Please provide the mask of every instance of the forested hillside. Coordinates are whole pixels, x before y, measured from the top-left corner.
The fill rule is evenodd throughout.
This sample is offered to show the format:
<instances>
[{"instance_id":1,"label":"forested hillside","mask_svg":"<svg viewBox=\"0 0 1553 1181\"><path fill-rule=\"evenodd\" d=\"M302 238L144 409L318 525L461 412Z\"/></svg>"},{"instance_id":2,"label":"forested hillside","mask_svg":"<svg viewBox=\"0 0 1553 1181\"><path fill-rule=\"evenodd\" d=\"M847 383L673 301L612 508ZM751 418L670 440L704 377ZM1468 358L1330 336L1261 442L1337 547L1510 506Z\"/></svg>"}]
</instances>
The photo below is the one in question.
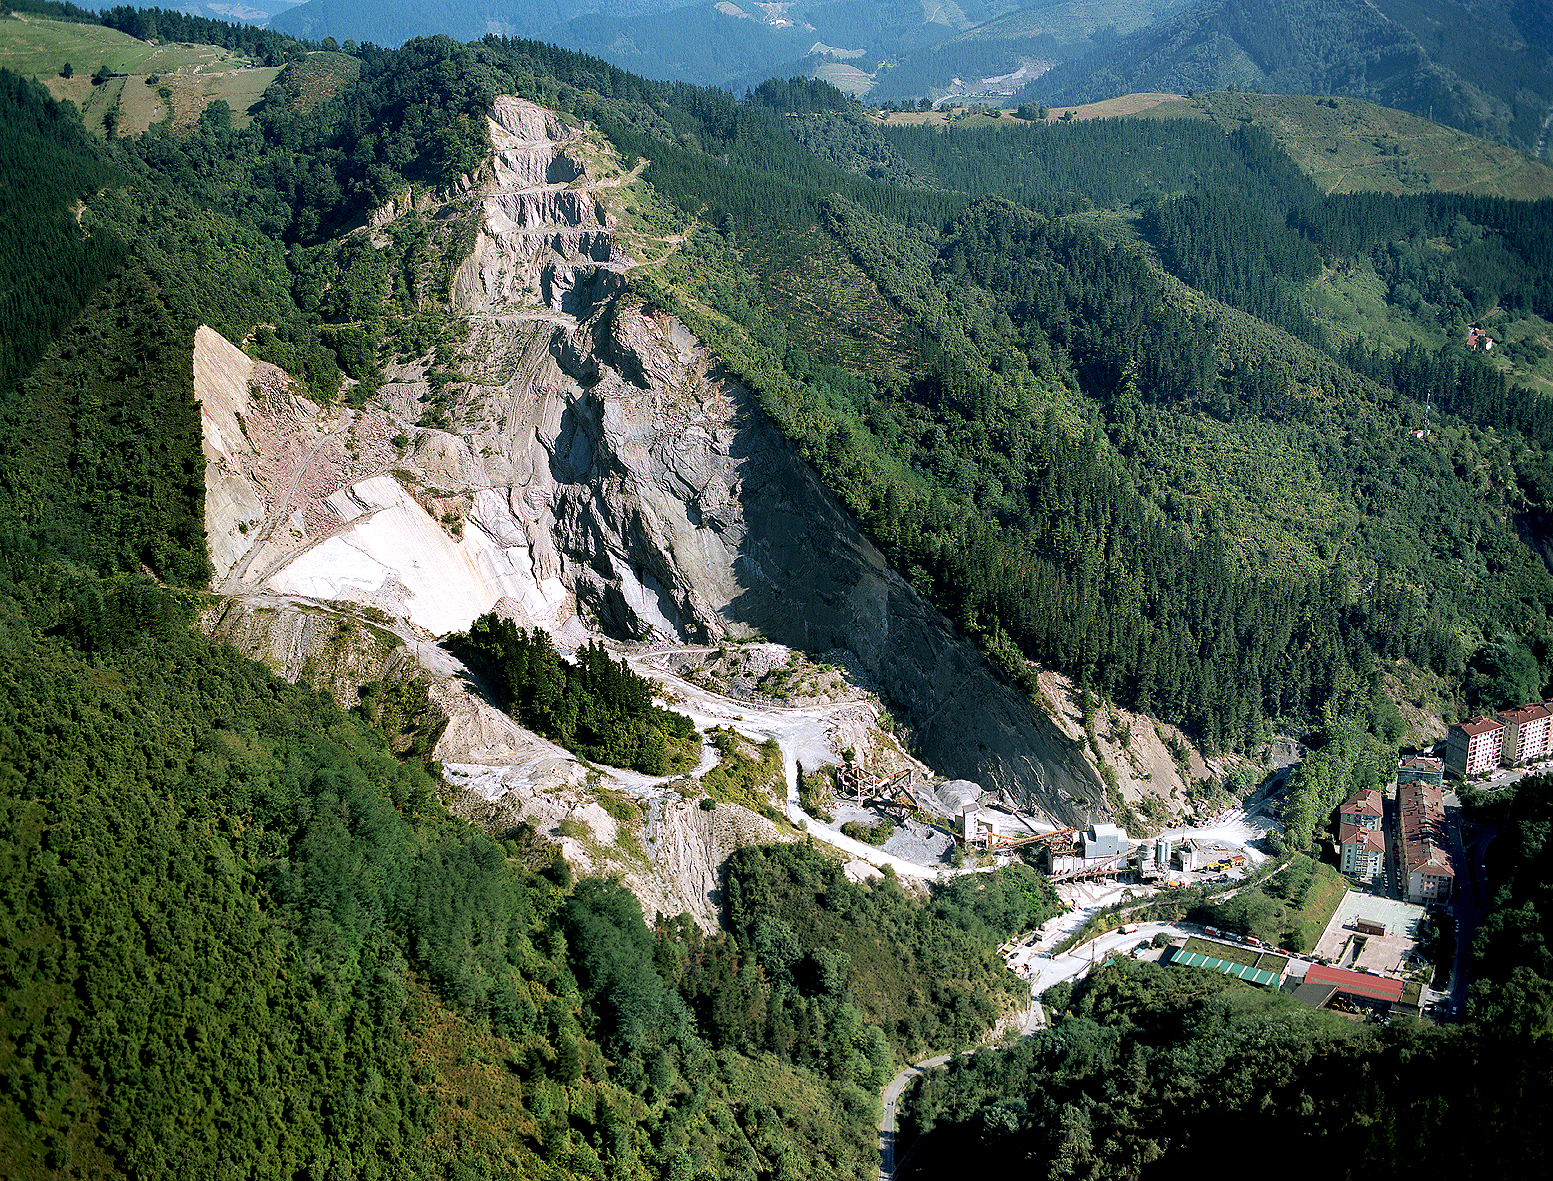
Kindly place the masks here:
<instances>
[{"instance_id":1,"label":"forested hillside","mask_svg":"<svg viewBox=\"0 0 1553 1181\"><path fill-rule=\"evenodd\" d=\"M642 287L682 311L720 345L895 561L1019 678L1025 656L1089 678L1099 690L1192 727L1212 746L1249 746L1274 727L1309 733L1332 711L1371 714L1376 652L1432 671L1467 710L1536 690L1546 681L1548 572L1515 529L1536 517L1548 431L1545 402L1454 346L1396 354L1326 340L1306 312L1299 277L1359 257L1387 279L1391 299L1448 331L1491 304L1548 310L1549 206L1461 196L1321 197L1267 136L1250 127L1228 137L1201 123L1124 122L965 132L887 129L888 144L920 181L904 190L819 160L792 137L785 115L845 117L845 99L820 83L741 104L715 92L645 82L598 63L526 43L489 40L467 48L440 40L364 54L360 79L308 112L275 103L242 132L209 119L190 137L155 133L116 150L244 225L306 246L400 183L453 177L479 157L479 115L492 94L511 89L597 119L623 152L652 159L646 175L658 193L710 225ZM301 313L280 314L273 348L322 382L354 331L422 332L420 317L309 304L314 269L344 259L292 251ZM844 305L818 320L799 314L816 251L861 292L859 306L891 309L867 322ZM1169 276L1156 275L1143 255L1068 212L1127 205ZM367 112L384 129L369 158L348 148ZM964 213L968 197L1006 191L1027 209L991 199ZM1196 176L1204 188L1177 194L1180 176ZM1435 431L1417 440L1426 401ZM1257 330L1258 314L1292 334Z\"/></svg>"},{"instance_id":2,"label":"forested hillside","mask_svg":"<svg viewBox=\"0 0 1553 1181\"><path fill-rule=\"evenodd\" d=\"M1543 1171L1548 1157L1542 1137L1518 1131L1519 1119L1549 1099L1548 1070L1527 1051L1545 1043L1546 1030L1524 1041L1525 1022L1546 1021L1546 1003L1517 1007L1513 1026L1498 1028L1486 1007L1472 1024L1445 1030L1401 1022L1369 1028L1205 969L1140 964L1124 958L1106 964L1070 993L1066 984L1047 997L1058 1014L1053 1027L1005 1052L983 1052L925 1076L910 1099L911 1123L901 1138L913 1146L903 1177L936 1178L973 1153L991 1168L1029 1168L1044 1176L1117 1177L1175 1173L1210 1153L1264 1161L1272 1147L1297 1159L1320 1157L1336 1177L1407 1177L1424 1168L1445 1168L1465 1178ZM1462 1136L1464 1126L1505 1126L1490 1143Z\"/></svg>"},{"instance_id":3,"label":"forested hillside","mask_svg":"<svg viewBox=\"0 0 1553 1181\"><path fill-rule=\"evenodd\" d=\"M1103 690L1197 729L1213 745L1250 743L1271 724L1309 730L1329 707L1366 711L1376 652L1404 658L1474 691L1478 702L1531 687L1505 678L1502 641L1545 650L1549 573L1502 515L1502 504L1525 505L1546 447L1546 403L1454 346L1386 359L1384 371L1352 349L1346 366L1306 316L1295 277L1329 259L1374 254L1398 277L1439 257L1434 298L1446 318L1465 316L1487 293L1541 307L1549 207L1462 198L1325 198L1254 128L1230 137L1200 124L1100 124L1002 132L887 131L901 158L932 180L976 193L1007 185L1044 215L994 199L912 234L891 227L932 198L837 180L852 195L806 205L774 177L658 152L650 178L725 228L689 266L724 268L705 300L755 337L746 370L833 485L889 551L969 631L1090 678ZM848 348L835 326L786 325L776 296L794 269L764 208L776 205L785 221L813 223L906 319L926 348L900 342L902 375L861 384L813 364ZM1111 245L1083 220L1051 217L1087 204L1137 202L1165 264L1251 313L1260 311L1304 339L1255 329L1256 321L1155 276L1138 253ZM1459 464L1486 447L1519 474L1491 490L1460 482ZM1214 178L1220 195L1165 196L1156 177L1172 161ZM1483 226L1481 270L1471 249L1433 257L1425 242L1460 221ZM1420 394L1457 412L1422 444L1410 432L1424 421ZM1424 386L1404 376L1415 364L1449 380ZM1474 590L1463 594L1462 567L1474 570ZM1485 560L1465 561L1464 538Z\"/></svg>"},{"instance_id":4,"label":"forested hillside","mask_svg":"<svg viewBox=\"0 0 1553 1181\"><path fill-rule=\"evenodd\" d=\"M1273 93L1346 94L1406 110L1528 151L1535 146L1553 98L1553 40L1541 7L1515 0L1388 0L1379 4L1356 0L1206 0L1184 12L1097 49L1038 78L1016 97L1019 101L1084 102L1140 91L1187 93L1193 90L1258 89Z\"/></svg>"},{"instance_id":5,"label":"forested hillside","mask_svg":"<svg viewBox=\"0 0 1553 1181\"><path fill-rule=\"evenodd\" d=\"M1069 671L1086 689L1185 725L1210 749L1253 750L1274 732L1311 740L1287 839L1301 847L1332 803L1390 772L1403 729L1387 680L1404 671L1437 687L1427 707L1450 714L1542 694L1550 677L1553 577L1535 547L1552 485L1548 404L1452 341L1491 303L1553 313L1553 208L1476 197L1323 197L1264 134L1169 122L867 136L836 89L800 80L751 97L645 80L573 52L494 37L355 49L360 71L302 102L301 71L282 73L243 127L215 104L194 125L98 140L35 82L0 72L0 341L0 642L6 653L0 733L0 1126L9 1176L52 1176L859 1177L875 1174L876 1093L904 1059L972 1044L1020 999L996 949L1054 912L1050 884L1019 866L911 894L889 877L858 885L816 847L741 848L722 871L720 931L642 910L618 882L581 880L530 825L485 832L448 814L449 789L379 685L354 703L284 680L192 627L208 585L200 424L189 359L201 323L289 371L316 399L365 402L396 357L454 385L461 334L447 292L476 228L458 218L405 218L379 236L348 233L403 190L459 187L490 151L485 116L497 94L521 94L603 134L642 174L620 203L673 223L668 250L629 277L634 293L682 317L739 377L896 566L1027 690L1037 661ZM1056 1175L1122 1173L1204 1143L1229 1110L1248 1142L1269 1136L1393 1173L1445 1158L1462 1171L1540 1174L1540 1138L1445 1139L1457 1117L1527 1128L1546 1106L1548 989L1537 916L1541 779L1518 792L1472 1022L1458 1030L1355 1032L1224 982L1115 964L1054 1006L1066 1019L1009 1055L974 1057L923 1090L921 1168L977 1151ZM534 634L488 620L469 632L516 716L594 756L659 770L686 728L597 646L567 666ZM1310 312L1306 279L1361 262L1386 278L1386 298L1447 343L1399 351L1329 338ZM874 174L853 169L856 145L878 153Z\"/></svg>"},{"instance_id":6,"label":"forested hillside","mask_svg":"<svg viewBox=\"0 0 1553 1181\"><path fill-rule=\"evenodd\" d=\"M525 726L590 759L656 776L694 768L700 757L700 741L689 717L653 705L653 684L632 672L623 660L615 661L599 643L585 644L573 662L557 655L546 632L536 628L531 632L490 613L477 619L457 642L477 654L493 669L503 703Z\"/></svg>"},{"instance_id":7,"label":"forested hillside","mask_svg":"<svg viewBox=\"0 0 1553 1181\"><path fill-rule=\"evenodd\" d=\"M1359 1025L1209 971L1112 960L1076 988L1060 984L1045 996L1057 1015L1054 1025L1011 1051L981 1053L923 1078L911 1099L906 1141L915 1140L905 1177L937 1177L974 1151L994 1167L1038 1162L1045 1175L1131 1176L1151 1162L1168 1169L1207 1150L1257 1156L1271 1140L1293 1154L1319 1153L1338 1176L1409 1176L1424 1168L1446 1168L1467 1178L1546 1170L1548 1149L1541 1136L1522 1134L1517 1114L1547 1103L1553 1079L1535 1054L1547 1044L1553 965L1546 951L1547 837L1553 781L1536 776L1467 813L1472 822L1497 827L1491 876L1497 887L1472 950L1476 978L1465 1024L1445 1029L1396 1020L1387 1028ZM1491 1142L1467 1143L1463 1127L1505 1127Z\"/></svg>"}]
</instances>

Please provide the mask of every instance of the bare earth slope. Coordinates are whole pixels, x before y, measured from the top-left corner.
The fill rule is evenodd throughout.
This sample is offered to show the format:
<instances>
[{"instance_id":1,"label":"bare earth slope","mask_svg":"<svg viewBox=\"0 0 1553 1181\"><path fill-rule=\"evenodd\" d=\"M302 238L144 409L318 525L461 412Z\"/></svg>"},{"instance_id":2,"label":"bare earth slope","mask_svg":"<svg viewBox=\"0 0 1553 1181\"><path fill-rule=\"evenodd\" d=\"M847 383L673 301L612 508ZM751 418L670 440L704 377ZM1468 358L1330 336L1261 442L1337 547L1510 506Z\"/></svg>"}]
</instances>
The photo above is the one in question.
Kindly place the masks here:
<instances>
[{"instance_id":1,"label":"bare earth slope","mask_svg":"<svg viewBox=\"0 0 1553 1181\"><path fill-rule=\"evenodd\" d=\"M288 630L286 604L332 606L382 623L408 642L413 662L440 677L452 722L437 753L446 763L512 770L484 781L486 796L520 790L541 797L547 784L575 787L582 777L566 754L485 729L517 728L467 692L455 661L429 640L463 628L490 608L551 632L564 649L598 633L624 642L711 643L760 635L798 649L850 649L859 675L906 728L917 753L940 774L970 779L1061 820L1106 813L1102 785L1069 740L893 571L741 387L678 321L625 294L625 274L634 264L615 236L617 213L632 192L603 144L531 103L501 97L491 113L492 160L455 193L414 201L424 214L439 205L480 209L482 228L453 285L453 308L470 326L447 431L422 428L425 364L402 366L359 414L320 408L279 389L242 388L237 350L206 340L197 369L212 462L208 528L227 594L273 606L272 626ZM253 634L256 616L244 614L245 648L295 651ZM359 233L376 234L396 205Z\"/></svg>"}]
</instances>

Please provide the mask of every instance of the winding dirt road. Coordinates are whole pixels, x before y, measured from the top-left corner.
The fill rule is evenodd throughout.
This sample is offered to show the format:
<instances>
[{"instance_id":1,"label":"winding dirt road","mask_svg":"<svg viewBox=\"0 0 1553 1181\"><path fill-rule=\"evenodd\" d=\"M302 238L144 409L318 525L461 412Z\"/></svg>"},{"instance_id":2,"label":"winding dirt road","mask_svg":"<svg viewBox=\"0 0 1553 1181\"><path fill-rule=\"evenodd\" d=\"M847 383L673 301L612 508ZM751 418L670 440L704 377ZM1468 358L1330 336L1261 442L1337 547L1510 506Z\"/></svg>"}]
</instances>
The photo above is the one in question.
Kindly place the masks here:
<instances>
[{"instance_id":1,"label":"winding dirt road","mask_svg":"<svg viewBox=\"0 0 1553 1181\"><path fill-rule=\"evenodd\" d=\"M626 660L638 674L657 681L678 696L673 708L691 717L699 729L722 725L758 742L774 739L781 750L787 787L787 815L800 829L856 858L882 869L888 866L900 875L933 881L961 874L990 872L991 867L964 867L960 869L920 865L834 831L807 814L799 803L797 769L800 763L813 767L839 760L833 737L836 719L848 713L855 717L875 713L867 703L856 701L810 707L768 707L727 698L699 686L651 662L653 657L667 653L704 650L679 646L627 655Z\"/></svg>"}]
</instances>

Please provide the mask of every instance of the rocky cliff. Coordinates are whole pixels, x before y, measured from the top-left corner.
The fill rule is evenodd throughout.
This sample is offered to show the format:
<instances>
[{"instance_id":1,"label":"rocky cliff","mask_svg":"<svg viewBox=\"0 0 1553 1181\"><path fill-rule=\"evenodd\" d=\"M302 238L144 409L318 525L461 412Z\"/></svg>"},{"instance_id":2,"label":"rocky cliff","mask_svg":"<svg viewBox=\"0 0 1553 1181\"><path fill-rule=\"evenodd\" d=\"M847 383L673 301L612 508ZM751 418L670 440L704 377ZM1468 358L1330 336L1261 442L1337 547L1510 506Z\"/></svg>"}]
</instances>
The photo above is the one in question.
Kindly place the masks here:
<instances>
[{"instance_id":1,"label":"rocky cliff","mask_svg":"<svg viewBox=\"0 0 1553 1181\"><path fill-rule=\"evenodd\" d=\"M706 642L759 635L807 650L848 649L927 763L945 775L971 779L1064 821L1106 814L1102 785L1071 742L895 573L742 388L679 322L628 296L624 276L635 263L616 240L616 210L633 179L598 163L603 147L534 104L503 97L491 113L492 160L458 199L480 202L484 221L472 252L454 276L452 305L470 328L444 430L418 427L430 392L423 365L404 366L355 416L326 410L279 389L262 393L236 359L210 339L199 393L206 408L212 548L228 595L264 595L290 602L345 602L381 613L411 639L445 635L496 605L522 622L549 628L563 646L599 632L623 641Z\"/></svg>"}]
</instances>

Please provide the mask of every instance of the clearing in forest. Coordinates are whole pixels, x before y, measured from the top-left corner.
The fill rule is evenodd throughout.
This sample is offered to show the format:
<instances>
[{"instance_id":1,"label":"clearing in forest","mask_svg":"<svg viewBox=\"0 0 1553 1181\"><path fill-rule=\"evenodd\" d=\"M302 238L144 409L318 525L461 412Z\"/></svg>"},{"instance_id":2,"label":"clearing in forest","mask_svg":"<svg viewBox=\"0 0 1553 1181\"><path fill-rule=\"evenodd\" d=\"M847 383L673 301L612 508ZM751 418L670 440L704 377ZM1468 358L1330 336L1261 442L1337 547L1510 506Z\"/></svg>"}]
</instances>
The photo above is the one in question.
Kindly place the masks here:
<instances>
[{"instance_id":1,"label":"clearing in forest","mask_svg":"<svg viewBox=\"0 0 1553 1181\"><path fill-rule=\"evenodd\" d=\"M44 84L55 98L76 103L88 128L103 135L109 111L118 112L117 134L136 135L172 114L175 127L192 126L210 103L221 98L232 108L234 124L247 125L247 111L281 72L280 67L257 66L234 51L215 46L171 43L152 44L107 27L15 16L0 20L0 65ZM94 85L93 76L104 66L113 77ZM61 76L68 63L72 76Z\"/></svg>"},{"instance_id":2,"label":"clearing in forest","mask_svg":"<svg viewBox=\"0 0 1553 1181\"><path fill-rule=\"evenodd\" d=\"M1249 123L1265 128L1325 193L1380 191L1394 194L1459 191L1524 201L1553 197L1553 168L1503 144L1496 144L1408 113L1352 98L1215 92L1150 105L1148 118L1207 118L1229 131Z\"/></svg>"}]
</instances>

